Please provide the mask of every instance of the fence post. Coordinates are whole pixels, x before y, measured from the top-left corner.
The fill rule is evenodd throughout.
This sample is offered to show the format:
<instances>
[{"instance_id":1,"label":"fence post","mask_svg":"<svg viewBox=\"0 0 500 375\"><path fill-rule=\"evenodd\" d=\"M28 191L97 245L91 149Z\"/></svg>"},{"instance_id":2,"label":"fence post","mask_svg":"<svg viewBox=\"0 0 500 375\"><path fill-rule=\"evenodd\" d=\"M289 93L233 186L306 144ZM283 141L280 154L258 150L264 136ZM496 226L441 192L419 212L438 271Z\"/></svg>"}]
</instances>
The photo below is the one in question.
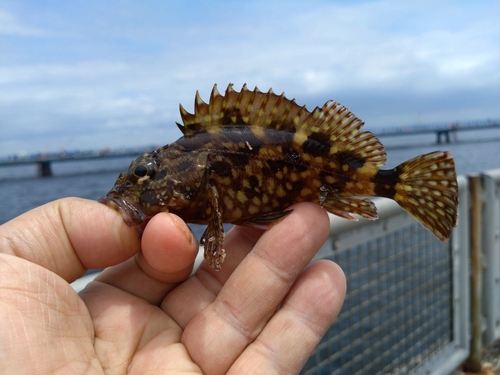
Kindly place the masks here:
<instances>
[{"instance_id":1,"label":"fence post","mask_svg":"<svg viewBox=\"0 0 500 375\"><path fill-rule=\"evenodd\" d=\"M464 370L472 372L479 372L481 369L481 361L483 353L482 334L482 275L483 271L482 260L482 222L483 192L481 176L477 174L469 175L470 203L470 250L471 280L471 332L470 355L464 365Z\"/></svg>"},{"instance_id":2,"label":"fence post","mask_svg":"<svg viewBox=\"0 0 500 375\"><path fill-rule=\"evenodd\" d=\"M484 264L483 275L484 292L483 299L483 314L484 318L483 327L483 345L489 345L500 338L500 170L485 171L481 173L484 192L483 227L482 245L483 263Z\"/></svg>"}]
</instances>

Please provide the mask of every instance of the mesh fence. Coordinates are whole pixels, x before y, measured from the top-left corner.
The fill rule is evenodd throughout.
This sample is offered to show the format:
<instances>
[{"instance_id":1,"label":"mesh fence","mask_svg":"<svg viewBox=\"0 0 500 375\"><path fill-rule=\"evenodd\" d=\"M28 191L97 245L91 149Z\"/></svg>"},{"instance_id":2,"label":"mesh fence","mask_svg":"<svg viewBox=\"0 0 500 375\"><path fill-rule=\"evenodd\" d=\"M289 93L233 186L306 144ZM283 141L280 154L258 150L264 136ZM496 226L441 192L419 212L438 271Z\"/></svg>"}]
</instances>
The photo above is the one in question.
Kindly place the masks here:
<instances>
[{"instance_id":1,"label":"mesh fence","mask_svg":"<svg viewBox=\"0 0 500 375\"><path fill-rule=\"evenodd\" d=\"M331 374L336 375L365 374L412 374L425 361L453 340L452 261L451 245L440 242L428 231L418 224L414 223L383 234L356 246L334 251L328 258L338 263L347 275L348 292L342 311L334 324L328 331L303 369L302 374Z\"/></svg>"}]
</instances>

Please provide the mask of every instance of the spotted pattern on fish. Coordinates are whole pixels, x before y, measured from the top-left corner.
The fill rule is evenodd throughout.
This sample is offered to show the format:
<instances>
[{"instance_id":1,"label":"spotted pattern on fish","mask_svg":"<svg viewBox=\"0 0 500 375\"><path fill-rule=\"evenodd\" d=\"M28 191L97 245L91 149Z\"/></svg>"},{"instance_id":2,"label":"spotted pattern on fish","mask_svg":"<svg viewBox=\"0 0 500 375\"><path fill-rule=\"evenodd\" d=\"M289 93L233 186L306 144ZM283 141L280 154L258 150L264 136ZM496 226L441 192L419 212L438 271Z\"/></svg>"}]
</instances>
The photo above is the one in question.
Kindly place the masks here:
<instances>
[{"instance_id":1,"label":"spotted pattern on fish","mask_svg":"<svg viewBox=\"0 0 500 375\"><path fill-rule=\"evenodd\" d=\"M329 212L350 220L356 220L353 214L369 219L377 219L376 207L366 196L379 196L393 199L411 215L444 242L448 240L457 221L458 190L453 158L449 152L439 151L417 157L389 170L379 169L386 163L386 153L382 144L372 133L360 130L364 123L338 102L329 101L311 111L284 96L275 94L270 89L266 94L257 89L249 90L245 85L239 93L230 84L222 96L214 85L208 104L196 93L193 114L180 107L182 123L176 123L184 135L175 142L138 158L132 162L127 172L120 174L112 190L101 201L122 212L127 224L136 226L140 233L152 215L165 211L177 214L187 222L209 224L200 241L205 248L205 258L215 269L219 270L225 257L223 222L247 225L269 225L289 213L288 206L305 201L317 202Z\"/></svg>"}]
</instances>

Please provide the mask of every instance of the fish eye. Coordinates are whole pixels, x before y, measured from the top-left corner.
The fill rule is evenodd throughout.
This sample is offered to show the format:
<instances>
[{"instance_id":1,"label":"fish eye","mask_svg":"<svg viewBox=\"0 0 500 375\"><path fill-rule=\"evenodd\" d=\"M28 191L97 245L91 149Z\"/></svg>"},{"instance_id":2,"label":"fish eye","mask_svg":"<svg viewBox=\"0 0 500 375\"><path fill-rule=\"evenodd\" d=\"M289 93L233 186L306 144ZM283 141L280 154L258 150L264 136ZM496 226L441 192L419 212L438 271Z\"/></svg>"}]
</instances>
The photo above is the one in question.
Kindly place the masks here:
<instances>
[{"instance_id":1,"label":"fish eye","mask_svg":"<svg viewBox=\"0 0 500 375\"><path fill-rule=\"evenodd\" d=\"M148 168L144 165L140 165L136 167L134 171L134 176L138 178L145 177L147 174L148 176Z\"/></svg>"},{"instance_id":2,"label":"fish eye","mask_svg":"<svg viewBox=\"0 0 500 375\"><path fill-rule=\"evenodd\" d=\"M129 179L133 181L133 182L142 183L152 178L155 174L156 168L156 163L152 160L142 160L137 164L133 163L129 169L129 174L128 172Z\"/></svg>"}]
</instances>

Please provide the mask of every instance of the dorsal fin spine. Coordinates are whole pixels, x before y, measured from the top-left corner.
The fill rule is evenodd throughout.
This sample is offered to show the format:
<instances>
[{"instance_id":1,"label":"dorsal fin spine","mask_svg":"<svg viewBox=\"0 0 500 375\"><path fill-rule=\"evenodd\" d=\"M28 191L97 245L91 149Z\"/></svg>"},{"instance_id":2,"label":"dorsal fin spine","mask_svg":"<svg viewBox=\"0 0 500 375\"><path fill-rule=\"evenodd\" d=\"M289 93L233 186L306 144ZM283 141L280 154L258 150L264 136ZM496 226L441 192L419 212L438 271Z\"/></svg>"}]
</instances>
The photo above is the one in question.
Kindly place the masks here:
<instances>
[{"instance_id":1,"label":"dorsal fin spine","mask_svg":"<svg viewBox=\"0 0 500 375\"><path fill-rule=\"evenodd\" d=\"M222 117L224 113L223 108L223 98L220 94L217 89L217 85L214 85L214 86L211 93L210 99L208 105L208 112L212 120L217 121Z\"/></svg>"},{"instance_id":2,"label":"dorsal fin spine","mask_svg":"<svg viewBox=\"0 0 500 375\"><path fill-rule=\"evenodd\" d=\"M186 135L186 127L179 123L180 122L175 122L177 126L183 134L184 135Z\"/></svg>"},{"instance_id":3,"label":"dorsal fin spine","mask_svg":"<svg viewBox=\"0 0 500 375\"><path fill-rule=\"evenodd\" d=\"M186 124L181 128L179 125L179 129L182 131L185 136L188 136L193 134L191 130L191 124L196 121L196 116L186 111L182 105L182 104L179 105L181 116L181 117L183 124Z\"/></svg>"},{"instance_id":4,"label":"dorsal fin spine","mask_svg":"<svg viewBox=\"0 0 500 375\"><path fill-rule=\"evenodd\" d=\"M207 115L208 109L208 105L202 99L199 93L199 91L196 91L195 104L195 113L196 119L198 123L202 123Z\"/></svg>"}]
</instances>

